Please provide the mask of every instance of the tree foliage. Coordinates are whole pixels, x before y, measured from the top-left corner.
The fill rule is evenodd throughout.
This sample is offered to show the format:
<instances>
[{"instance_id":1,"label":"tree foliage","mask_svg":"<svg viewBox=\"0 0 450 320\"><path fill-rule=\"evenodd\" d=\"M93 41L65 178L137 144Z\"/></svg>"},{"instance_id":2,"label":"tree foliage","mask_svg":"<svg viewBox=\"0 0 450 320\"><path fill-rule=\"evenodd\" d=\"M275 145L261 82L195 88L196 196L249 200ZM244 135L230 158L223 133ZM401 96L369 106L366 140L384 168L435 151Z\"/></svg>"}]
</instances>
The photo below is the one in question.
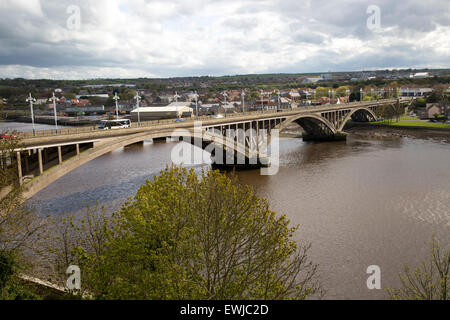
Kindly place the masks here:
<instances>
[{"instance_id":1,"label":"tree foliage","mask_svg":"<svg viewBox=\"0 0 450 320\"><path fill-rule=\"evenodd\" d=\"M17 173L17 161L14 150L20 146L19 140L12 138L0 139L0 155L1 159L0 164L0 299L29 299L37 297L24 287L23 287L18 278L18 274L25 269L23 250L30 248L31 243L30 240L39 228L41 226L37 222L33 213L26 209L23 205L22 193L23 189L18 182ZM0 134L9 134L5 132Z\"/></svg>"},{"instance_id":2,"label":"tree foliage","mask_svg":"<svg viewBox=\"0 0 450 320\"><path fill-rule=\"evenodd\" d=\"M278 216L270 210L266 201L254 194L250 187L241 185L217 171L203 171L200 176L193 170L172 166L165 169L152 182L148 181L139 190L133 200L129 200L120 211L110 218L89 215L84 221L84 227L74 226L78 233L85 227L90 230L70 251L68 263L78 264L82 271L83 286L94 298L103 299L304 299L313 294L322 293L317 280L317 266L310 262L307 255L308 246L297 246L292 237L297 228L291 228L285 216Z\"/></svg>"},{"instance_id":3,"label":"tree foliage","mask_svg":"<svg viewBox=\"0 0 450 320\"><path fill-rule=\"evenodd\" d=\"M391 298L398 300L449 300L450 294L450 245L447 246L447 249L442 248L438 240L433 235L430 257L427 261L424 261L413 270L407 265L405 265L403 271L399 276L402 286L400 289L387 289Z\"/></svg>"}]
</instances>

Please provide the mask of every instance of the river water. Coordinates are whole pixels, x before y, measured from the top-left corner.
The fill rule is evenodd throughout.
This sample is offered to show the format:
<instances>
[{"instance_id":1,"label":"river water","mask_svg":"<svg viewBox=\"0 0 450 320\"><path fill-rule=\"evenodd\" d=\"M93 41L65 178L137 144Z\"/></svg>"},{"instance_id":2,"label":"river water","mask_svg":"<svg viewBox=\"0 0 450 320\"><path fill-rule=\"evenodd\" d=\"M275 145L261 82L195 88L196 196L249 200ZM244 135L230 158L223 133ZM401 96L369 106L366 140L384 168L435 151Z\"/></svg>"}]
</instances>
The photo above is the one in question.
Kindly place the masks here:
<instances>
[{"instance_id":1,"label":"river water","mask_svg":"<svg viewBox=\"0 0 450 320\"><path fill-rule=\"evenodd\" d=\"M318 143L306 143L297 138L282 138L280 142L280 168L278 174L271 176L261 176L259 170L241 171L236 173L240 182L253 186L258 194L268 199L271 208L280 214L285 214L293 224L301 226L294 239L300 243L311 243L310 258L319 265L320 276L328 299L378 299L387 297L385 288L399 286L398 274L404 263L414 266L429 254L429 242L434 232L441 240L443 245L450 244L450 144L441 141L407 137L373 137L352 132L346 142ZM157 143L146 141L143 146L132 146L118 149L92 161L64 176L34 196L28 203L43 215L79 214L84 211L87 205L103 204L110 211L119 209L122 202L128 197L133 196L146 179L150 179L170 162L170 152L177 142ZM381 270L381 290L368 290L366 283L368 276L366 269L371 265L378 265Z\"/></svg>"}]
</instances>

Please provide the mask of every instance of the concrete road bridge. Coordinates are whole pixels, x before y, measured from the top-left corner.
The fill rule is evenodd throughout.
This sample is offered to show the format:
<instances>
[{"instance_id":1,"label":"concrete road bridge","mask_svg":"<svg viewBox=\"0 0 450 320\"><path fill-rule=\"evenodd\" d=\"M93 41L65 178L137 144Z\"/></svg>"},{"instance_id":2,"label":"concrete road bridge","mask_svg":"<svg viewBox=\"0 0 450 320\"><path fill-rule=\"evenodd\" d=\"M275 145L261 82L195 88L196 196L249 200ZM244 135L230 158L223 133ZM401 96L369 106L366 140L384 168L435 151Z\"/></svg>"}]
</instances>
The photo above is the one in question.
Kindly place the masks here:
<instances>
[{"instance_id":1,"label":"concrete road bridge","mask_svg":"<svg viewBox=\"0 0 450 320\"><path fill-rule=\"evenodd\" d=\"M193 119L182 122L167 120L133 123L131 128L111 130L99 130L93 127L52 130L37 131L34 137L30 132L19 134L22 146L15 151L13 156L17 161L19 182L26 185L25 198L30 197L67 173L92 160L116 149L148 140L182 137L184 141L194 144L211 153L214 162L219 165L242 166L246 167L268 165L267 160L266 148L274 129L281 131L292 123L296 123L302 127L305 132L302 139L318 141L331 141L345 139L344 127L348 121L363 122L376 121L378 109L388 107L408 106L413 100L408 99L392 99L344 104L314 106L302 107L280 111L258 111L234 114L218 119L209 116L199 117L198 122ZM240 162L235 159L245 159Z\"/></svg>"}]
</instances>

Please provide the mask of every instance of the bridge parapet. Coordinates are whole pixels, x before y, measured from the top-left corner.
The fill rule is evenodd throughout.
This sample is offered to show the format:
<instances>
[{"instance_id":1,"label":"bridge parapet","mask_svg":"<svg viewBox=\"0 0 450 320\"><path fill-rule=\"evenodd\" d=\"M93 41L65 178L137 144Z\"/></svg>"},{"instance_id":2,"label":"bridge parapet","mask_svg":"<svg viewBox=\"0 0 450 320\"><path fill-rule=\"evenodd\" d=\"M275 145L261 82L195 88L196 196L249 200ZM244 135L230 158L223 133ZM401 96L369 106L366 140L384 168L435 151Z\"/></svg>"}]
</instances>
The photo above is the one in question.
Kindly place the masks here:
<instances>
[{"instance_id":1,"label":"bridge parapet","mask_svg":"<svg viewBox=\"0 0 450 320\"><path fill-rule=\"evenodd\" d=\"M269 145L274 130L281 131L293 122L298 123L305 131L303 140L330 141L342 140L347 137L343 131L346 122L351 119L355 121L371 121L376 120L376 108L394 103L406 103L410 101L389 99L364 103L357 103L301 108L279 112L256 112L241 114L219 119L203 118L199 121L194 120L177 123L167 121L156 125L140 126L124 129L103 131L90 128L84 130L80 128L68 129L67 134L59 131L56 135L22 136L23 148L16 150L19 169L19 180L23 182L29 180L27 196L30 196L68 172L91 160L115 149L146 140L176 136L175 130L184 130L191 132L196 125L200 127L201 137L193 135L190 143L194 142L195 138L201 138L201 147L211 153L215 161L224 165L241 166L259 166L268 165L266 151L261 144L264 140L260 135L266 133L267 138L264 145ZM243 163L239 163L239 159L244 159ZM213 143L213 147L206 148Z\"/></svg>"}]
</instances>

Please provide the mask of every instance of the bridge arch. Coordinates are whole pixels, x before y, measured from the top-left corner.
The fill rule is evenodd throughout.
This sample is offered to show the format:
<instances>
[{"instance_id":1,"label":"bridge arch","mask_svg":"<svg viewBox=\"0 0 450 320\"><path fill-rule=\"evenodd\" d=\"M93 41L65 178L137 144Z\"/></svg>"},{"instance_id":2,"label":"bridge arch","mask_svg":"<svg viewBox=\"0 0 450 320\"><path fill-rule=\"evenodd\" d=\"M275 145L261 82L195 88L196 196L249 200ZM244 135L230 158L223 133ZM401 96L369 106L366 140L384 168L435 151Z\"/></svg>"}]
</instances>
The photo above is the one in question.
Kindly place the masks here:
<instances>
[{"instance_id":1,"label":"bridge arch","mask_svg":"<svg viewBox=\"0 0 450 320\"><path fill-rule=\"evenodd\" d=\"M309 114L307 115L297 115L289 117L284 121L280 124L275 127L281 131L293 122L297 123L300 126L305 130L307 135L309 136L324 137L333 136L338 132L332 123L319 115L313 114Z\"/></svg>"},{"instance_id":2,"label":"bridge arch","mask_svg":"<svg viewBox=\"0 0 450 320\"><path fill-rule=\"evenodd\" d=\"M378 118L375 113L371 109L364 107L360 107L350 111L342 121L338 129L338 131L342 131L344 128L347 122L356 117L354 116L358 116L359 120L363 119L366 121L376 121Z\"/></svg>"},{"instance_id":3,"label":"bridge arch","mask_svg":"<svg viewBox=\"0 0 450 320\"><path fill-rule=\"evenodd\" d=\"M130 135L120 138L113 138L108 141L87 150L61 163L50 168L29 182L25 184L24 199L28 199L55 181L79 167L101 156L120 148L147 140L157 138L177 136L182 137L189 135L189 139L182 140L194 144L195 139L202 139L202 149L205 150L206 146L212 143L220 145L224 148L233 150L237 154L241 154L242 157L249 158L254 156L247 147L239 145L229 138L225 137L220 139L210 134L206 134L203 130L200 132L195 132L191 130L185 130L185 134L174 134L174 132L146 133L141 133Z\"/></svg>"}]
</instances>

